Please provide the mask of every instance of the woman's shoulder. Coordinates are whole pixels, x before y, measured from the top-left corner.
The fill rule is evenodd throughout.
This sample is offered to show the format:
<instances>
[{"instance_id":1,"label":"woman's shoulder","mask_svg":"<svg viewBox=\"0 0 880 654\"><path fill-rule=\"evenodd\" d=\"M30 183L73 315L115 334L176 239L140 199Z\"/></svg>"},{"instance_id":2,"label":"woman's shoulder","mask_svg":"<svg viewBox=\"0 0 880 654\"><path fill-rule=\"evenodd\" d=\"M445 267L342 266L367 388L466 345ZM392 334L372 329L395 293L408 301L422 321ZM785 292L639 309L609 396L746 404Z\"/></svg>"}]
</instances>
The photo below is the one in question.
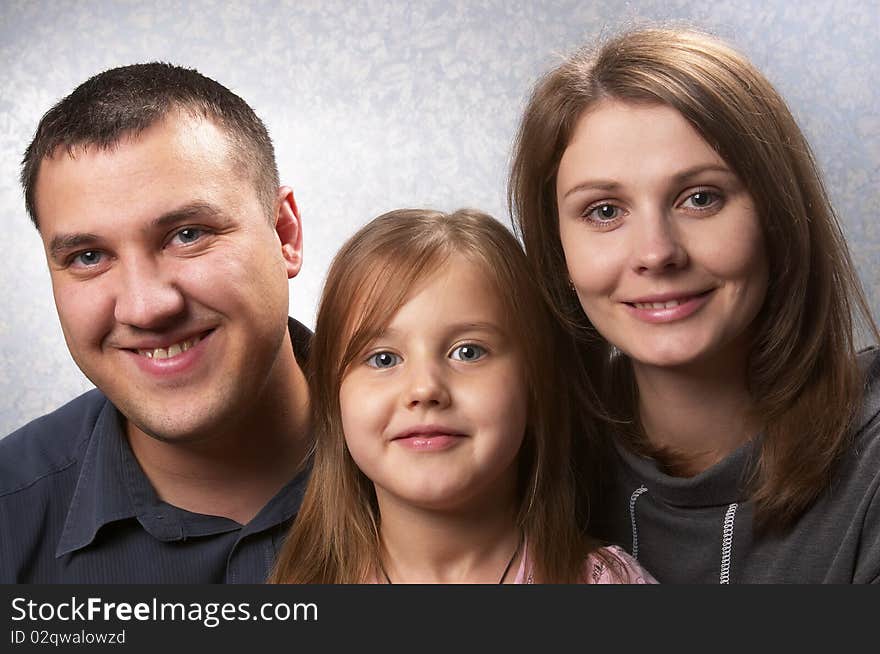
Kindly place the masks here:
<instances>
[{"instance_id":1,"label":"woman's shoulder","mask_svg":"<svg viewBox=\"0 0 880 654\"><path fill-rule=\"evenodd\" d=\"M875 463L874 459L880 460L880 347L874 346L861 351L858 355L858 364L864 380L864 395L861 409L855 423L855 439L854 448L862 460L871 459L871 464ZM874 456L869 456L872 451Z\"/></svg>"},{"instance_id":2,"label":"woman's shoulder","mask_svg":"<svg viewBox=\"0 0 880 654\"><path fill-rule=\"evenodd\" d=\"M864 376L865 394L862 414L860 418L861 427L880 415L880 346L872 346L859 352L857 359L860 370Z\"/></svg>"},{"instance_id":3,"label":"woman's shoulder","mask_svg":"<svg viewBox=\"0 0 880 654\"><path fill-rule=\"evenodd\" d=\"M584 582L595 584L655 584L659 582L629 554L617 545L600 547L587 557L584 573Z\"/></svg>"}]
</instances>

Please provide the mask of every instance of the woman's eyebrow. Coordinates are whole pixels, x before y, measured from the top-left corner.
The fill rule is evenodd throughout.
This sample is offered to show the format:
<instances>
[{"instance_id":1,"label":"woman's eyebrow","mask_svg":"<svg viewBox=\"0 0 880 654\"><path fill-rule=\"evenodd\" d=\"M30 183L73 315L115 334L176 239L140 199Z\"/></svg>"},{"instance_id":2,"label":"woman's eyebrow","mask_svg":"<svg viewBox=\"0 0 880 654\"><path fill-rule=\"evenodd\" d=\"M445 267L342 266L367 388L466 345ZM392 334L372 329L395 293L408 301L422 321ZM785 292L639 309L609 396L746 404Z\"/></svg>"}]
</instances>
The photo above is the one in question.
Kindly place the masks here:
<instances>
[{"instance_id":1,"label":"woman's eyebrow","mask_svg":"<svg viewBox=\"0 0 880 654\"><path fill-rule=\"evenodd\" d=\"M588 180L580 183L565 192L563 199L575 193L587 190L593 190L614 191L620 188L620 183L610 180L596 179L598 180Z\"/></svg>"},{"instance_id":2,"label":"woman's eyebrow","mask_svg":"<svg viewBox=\"0 0 880 654\"><path fill-rule=\"evenodd\" d=\"M730 168L722 164L712 163L706 163L704 164L698 164L674 174L672 178L674 183L681 183L705 172L718 172L730 175L734 175ZM585 180L565 192L563 199L575 193L587 190L599 190L612 192L617 190L621 187L620 183L613 180L606 179Z\"/></svg>"},{"instance_id":3,"label":"woman's eyebrow","mask_svg":"<svg viewBox=\"0 0 880 654\"><path fill-rule=\"evenodd\" d=\"M682 182L706 172L718 172L730 175L735 174L726 165L714 163L698 164L677 173L673 176L673 180L677 182Z\"/></svg>"}]
</instances>

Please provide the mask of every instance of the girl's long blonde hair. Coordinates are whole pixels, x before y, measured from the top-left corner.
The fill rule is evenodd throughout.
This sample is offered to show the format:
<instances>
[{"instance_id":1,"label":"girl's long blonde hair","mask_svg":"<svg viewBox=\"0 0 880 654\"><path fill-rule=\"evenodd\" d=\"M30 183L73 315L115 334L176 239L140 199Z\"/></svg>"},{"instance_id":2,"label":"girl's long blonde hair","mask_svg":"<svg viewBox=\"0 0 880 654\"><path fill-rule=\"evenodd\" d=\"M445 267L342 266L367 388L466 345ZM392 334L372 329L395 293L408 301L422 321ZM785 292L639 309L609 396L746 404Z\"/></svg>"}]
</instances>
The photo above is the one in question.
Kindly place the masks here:
<instances>
[{"instance_id":1,"label":"girl's long blonde hair","mask_svg":"<svg viewBox=\"0 0 880 654\"><path fill-rule=\"evenodd\" d=\"M559 163L579 116L603 99L667 105L679 111L740 177L754 200L760 216L769 264L769 289L756 321L748 371L749 390L766 432L752 482L752 497L757 504L759 524L788 525L828 486L834 465L845 449L862 399L863 381L857 368L854 317L877 339L878 333L811 150L782 98L765 77L741 55L717 38L692 30L655 28L626 32L594 49L581 49L539 80L526 108L515 143L507 198L517 231L522 235L527 255L559 317L578 338L583 368L578 383L582 395L602 408L596 417L635 450L649 451L634 408L638 392L628 358L614 355L613 346L600 336L583 311L571 286L560 240L556 200L556 177Z\"/></svg>"},{"instance_id":2,"label":"girl's long blonde hair","mask_svg":"<svg viewBox=\"0 0 880 654\"><path fill-rule=\"evenodd\" d=\"M514 236L500 223L484 213L463 209L450 214L423 210L400 210L381 215L357 232L338 252L329 270L317 318L308 372L312 402L315 442L311 477L300 512L281 552L270 581L277 583L362 583L375 579L379 566L379 515L373 484L356 466L346 447L340 416L339 389L348 367L371 341L382 332L416 286L443 267L452 255L460 255L481 268L500 299L506 315L504 324L521 351L529 396L527 430L518 458L517 520L526 535L537 578L547 582L574 582L580 578L585 557L594 546L575 522L577 504L571 448L571 400L565 380L565 361L574 359L565 347L571 341L559 330Z\"/></svg>"}]
</instances>

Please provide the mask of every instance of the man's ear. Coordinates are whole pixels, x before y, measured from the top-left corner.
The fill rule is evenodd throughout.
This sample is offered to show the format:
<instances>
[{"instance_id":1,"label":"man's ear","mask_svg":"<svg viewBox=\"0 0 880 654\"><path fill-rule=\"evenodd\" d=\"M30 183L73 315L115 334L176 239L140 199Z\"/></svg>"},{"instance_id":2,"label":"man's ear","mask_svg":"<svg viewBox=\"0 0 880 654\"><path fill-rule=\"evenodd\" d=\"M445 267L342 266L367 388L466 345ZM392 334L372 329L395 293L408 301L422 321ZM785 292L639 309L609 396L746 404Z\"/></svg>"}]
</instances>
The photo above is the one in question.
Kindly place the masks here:
<instances>
[{"instance_id":1,"label":"man's ear","mask_svg":"<svg viewBox=\"0 0 880 654\"><path fill-rule=\"evenodd\" d=\"M275 228L281 242L282 254L286 264L288 278L293 278L299 273L302 265L302 233L300 215L291 187L282 186L278 190Z\"/></svg>"}]
</instances>

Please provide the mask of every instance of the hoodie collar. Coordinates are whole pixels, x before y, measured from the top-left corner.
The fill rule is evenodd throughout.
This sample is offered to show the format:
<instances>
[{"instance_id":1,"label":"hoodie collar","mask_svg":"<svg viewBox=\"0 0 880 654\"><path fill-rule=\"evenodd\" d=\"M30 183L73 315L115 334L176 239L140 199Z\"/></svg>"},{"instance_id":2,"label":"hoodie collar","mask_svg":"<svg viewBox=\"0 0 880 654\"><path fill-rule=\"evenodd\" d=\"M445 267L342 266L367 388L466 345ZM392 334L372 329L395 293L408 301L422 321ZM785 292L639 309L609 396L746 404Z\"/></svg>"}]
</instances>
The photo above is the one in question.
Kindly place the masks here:
<instances>
[{"instance_id":1,"label":"hoodie collar","mask_svg":"<svg viewBox=\"0 0 880 654\"><path fill-rule=\"evenodd\" d=\"M692 507L706 507L724 505L743 501L747 498L746 483L752 459L758 454L761 438L757 437L744 444L721 461L704 471L692 477L676 477L663 472L654 460L634 454L615 441L615 447L623 465L638 483L645 486L653 498L673 506Z\"/></svg>"}]
</instances>

